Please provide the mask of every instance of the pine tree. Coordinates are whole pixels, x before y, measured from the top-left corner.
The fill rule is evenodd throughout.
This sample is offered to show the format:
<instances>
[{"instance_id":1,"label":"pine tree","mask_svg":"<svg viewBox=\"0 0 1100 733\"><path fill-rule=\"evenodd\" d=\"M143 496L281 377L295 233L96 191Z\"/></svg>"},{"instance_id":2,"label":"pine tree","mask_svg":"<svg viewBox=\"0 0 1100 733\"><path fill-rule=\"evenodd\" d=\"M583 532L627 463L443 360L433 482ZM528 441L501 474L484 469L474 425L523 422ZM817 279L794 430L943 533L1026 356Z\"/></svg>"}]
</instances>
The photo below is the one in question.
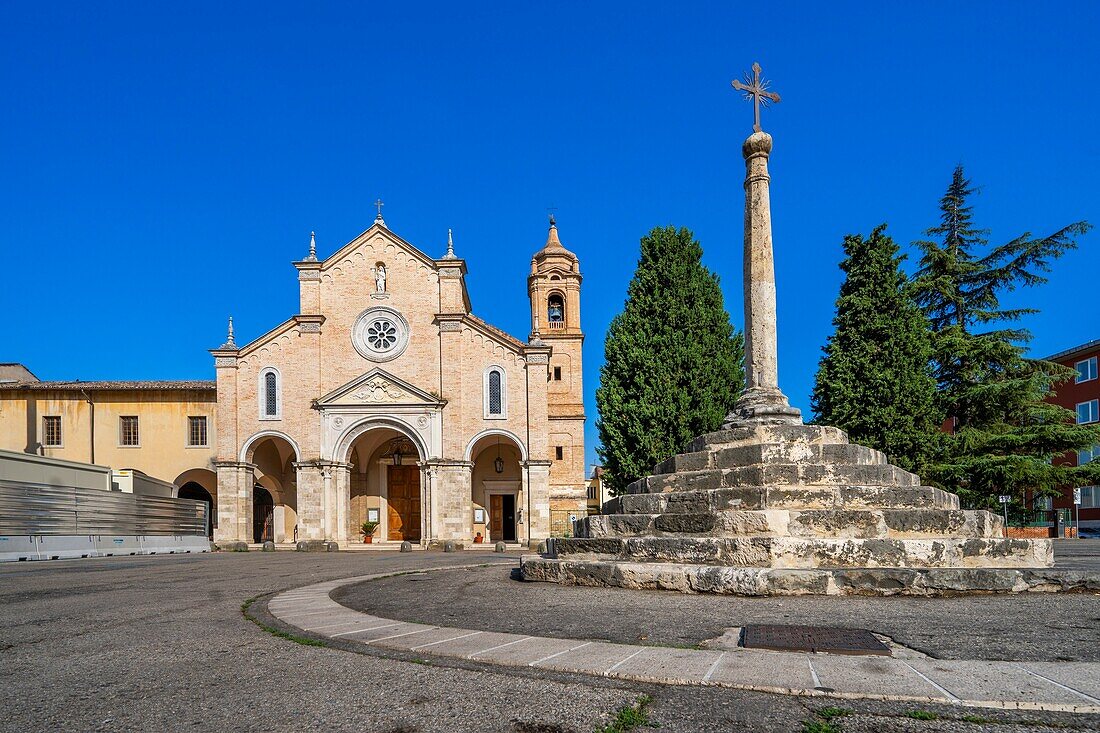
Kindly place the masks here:
<instances>
[{"instance_id":1,"label":"pine tree","mask_svg":"<svg viewBox=\"0 0 1100 733\"><path fill-rule=\"evenodd\" d=\"M867 237L852 234L844 238L845 259L840 266L846 276L837 301L833 333L823 351L811 402L818 423L842 428L854 442L883 450L895 465L919 472L933 455L942 419L935 410L935 383L931 371L931 341L927 320L911 296L909 279L900 267L904 258L882 224Z\"/></svg>"},{"instance_id":2,"label":"pine tree","mask_svg":"<svg viewBox=\"0 0 1100 733\"><path fill-rule=\"evenodd\" d=\"M1024 356L1031 334L1016 323L1035 309L1002 309L999 298L1007 291L1044 284L1052 262L1076 247L1076 239L1092 227L1085 221L1073 223L1045 237L1035 238L1028 232L1000 246L990 247L984 230L974 227L969 197L976 192L959 165L940 204L941 222L926 234L936 239L915 243L922 253L917 279L917 300L928 318L933 332L934 373L937 381L939 409L952 420L953 430L941 455L926 476L959 494L971 506L992 506L995 495L1052 494L1059 485L1100 478L1100 464L1088 464L1081 468L1052 465L1052 457L1100 443L1100 427L1075 425L1073 413L1043 400L1054 384L1072 377L1073 371L1060 365Z\"/></svg>"},{"instance_id":3,"label":"pine tree","mask_svg":"<svg viewBox=\"0 0 1100 733\"><path fill-rule=\"evenodd\" d=\"M641 254L629 287L624 310L610 323L605 342L605 361L596 395L601 456L612 493L621 492L629 482L649 474L654 464L682 450L693 437L719 428L743 388L743 338L730 324L717 277L701 263L702 248L689 229L660 226L641 239Z\"/></svg>"}]
</instances>

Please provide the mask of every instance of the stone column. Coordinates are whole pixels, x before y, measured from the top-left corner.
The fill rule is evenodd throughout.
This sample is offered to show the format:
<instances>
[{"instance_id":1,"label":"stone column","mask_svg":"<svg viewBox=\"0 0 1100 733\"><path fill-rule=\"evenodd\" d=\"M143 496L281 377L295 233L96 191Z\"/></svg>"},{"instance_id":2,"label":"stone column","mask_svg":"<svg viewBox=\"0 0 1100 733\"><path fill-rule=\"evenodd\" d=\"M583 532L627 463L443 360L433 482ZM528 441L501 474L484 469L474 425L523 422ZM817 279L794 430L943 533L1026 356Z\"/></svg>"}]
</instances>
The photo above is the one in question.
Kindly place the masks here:
<instances>
[{"instance_id":1,"label":"stone column","mask_svg":"<svg viewBox=\"0 0 1100 733\"><path fill-rule=\"evenodd\" d=\"M218 525L215 531L215 542L223 542L238 541L251 543L253 539L252 532L252 498L255 466L249 463L239 462L215 462L217 474L217 499Z\"/></svg>"},{"instance_id":2,"label":"stone column","mask_svg":"<svg viewBox=\"0 0 1100 733\"><path fill-rule=\"evenodd\" d=\"M332 474L333 493L335 504L336 525L334 533L328 538L336 542L343 548L358 534L358 528L351 528L350 492L351 488L351 464L341 463L335 463L330 466Z\"/></svg>"},{"instance_id":3,"label":"stone column","mask_svg":"<svg viewBox=\"0 0 1100 733\"><path fill-rule=\"evenodd\" d=\"M524 471L526 478L527 504L524 508L525 520L528 532L529 545L534 544L549 537L550 533L550 461L531 461L527 462L524 467Z\"/></svg>"},{"instance_id":4,"label":"stone column","mask_svg":"<svg viewBox=\"0 0 1100 733\"><path fill-rule=\"evenodd\" d=\"M758 424L801 424L800 411L790 406L778 385L776 318L776 293L770 215L770 180L767 164L772 147L772 137L764 132L755 132L744 142L742 150L746 162L744 236L745 373L746 389L726 421L727 427Z\"/></svg>"}]
</instances>

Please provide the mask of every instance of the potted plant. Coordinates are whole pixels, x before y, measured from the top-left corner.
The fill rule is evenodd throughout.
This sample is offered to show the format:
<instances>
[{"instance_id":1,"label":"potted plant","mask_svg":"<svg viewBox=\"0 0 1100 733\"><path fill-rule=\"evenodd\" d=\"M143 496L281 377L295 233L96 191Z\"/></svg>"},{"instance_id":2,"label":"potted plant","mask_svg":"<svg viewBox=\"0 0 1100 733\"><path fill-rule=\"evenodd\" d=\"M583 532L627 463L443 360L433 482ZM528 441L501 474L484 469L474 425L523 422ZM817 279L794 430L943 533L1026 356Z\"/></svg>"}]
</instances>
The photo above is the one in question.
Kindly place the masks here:
<instances>
[{"instance_id":1,"label":"potted plant","mask_svg":"<svg viewBox=\"0 0 1100 733\"><path fill-rule=\"evenodd\" d=\"M378 526L379 522L367 521L362 523L361 527L361 531L363 535L363 543L373 543L373 534Z\"/></svg>"}]
</instances>

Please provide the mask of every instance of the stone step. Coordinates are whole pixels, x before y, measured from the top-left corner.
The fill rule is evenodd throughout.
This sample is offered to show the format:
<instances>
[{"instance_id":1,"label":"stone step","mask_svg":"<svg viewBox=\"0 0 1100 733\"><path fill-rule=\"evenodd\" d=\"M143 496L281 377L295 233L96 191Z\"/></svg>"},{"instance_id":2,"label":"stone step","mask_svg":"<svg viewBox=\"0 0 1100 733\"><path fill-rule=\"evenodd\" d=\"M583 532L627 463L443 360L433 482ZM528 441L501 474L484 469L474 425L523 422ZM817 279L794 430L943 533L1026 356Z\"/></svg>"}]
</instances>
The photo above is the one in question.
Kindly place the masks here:
<instances>
[{"instance_id":1,"label":"stone step","mask_svg":"<svg viewBox=\"0 0 1100 733\"><path fill-rule=\"evenodd\" d=\"M810 444L848 444L847 435L841 430L834 427L810 425L764 425L726 429L695 437L687 448L687 452L693 452L758 443L787 444L795 443Z\"/></svg>"},{"instance_id":2,"label":"stone step","mask_svg":"<svg viewBox=\"0 0 1100 733\"><path fill-rule=\"evenodd\" d=\"M927 568L935 567L973 568L1041 568L1053 565L1052 541L993 538L891 539L812 539L788 537L717 538L707 537L648 537L621 538L576 538L554 539L548 543L549 557L576 560L607 560L766 568Z\"/></svg>"},{"instance_id":3,"label":"stone step","mask_svg":"<svg viewBox=\"0 0 1100 733\"><path fill-rule=\"evenodd\" d=\"M625 493L649 493L739 487L786 485L826 486L833 485L865 485L903 487L920 485L920 476L891 465L859 465L816 463L783 463L724 468L708 466L695 468L661 465L662 471L629 484ZM676 456L673 460L682 459L686 456ZM701 454L685 454L692 457Z\"/></svg>"},{"instance_id":4,"label":"stone step","mask_svg":"<svg viewBox=\"0 0 1100 733\"><path fill-rule=\"evenodd\" d=\"M997 539L1003 535L1003 523L1000 516L983 510L905 509L851 510L830 509L826 510L728 510L688 513L592 515L582 518L577 525L578 537L592 538L646 536L697 536L730 537L758 536L816 538L934 538L952 536L960 538L984 537Z\"/></svg>"},{"instance_id":5,"label":"stone step","mask_svg":"<svg viewBox=\"0 0 1100 733\"><path fill-rule=\"evenodd\" d=\"M958 496L935 487L926 486L892 487L857 485L832 486L724 487L726 488L627 494L612 498L603 505L602 514L642 514L699 513L725 510L802 509L959 509Z\"/></svg>"},{"instance_id":6,"label":"stone step","mask_svg":"<svg viewBox=\"0 0 1100 733\"><path fill-rule=\"evenodd\" d=\"M568 585L646 589L745 596L834 595L859 595L954 596L971 593L1056 592L1100 592L1100 574L1053 569L953 568L782 569L727 567L708 565L559 560L532 555L521 558L521 573L524 580L553 582Z\"/></svg>"},{"instance_id":7,"label":"stone step","mask_svg":"<svg viewBox=\"0 0 1100 733\"><path fill-rule=\"evenodd\" d=\"M751 444L709 448L673 456L654 466L654 473L659 474L715 468L736 468L758 465L810 463L852 465L884 465L888 463L885 454L875 449L853 444L769 443L753 443Z\"/></svg>"}]
</instances>

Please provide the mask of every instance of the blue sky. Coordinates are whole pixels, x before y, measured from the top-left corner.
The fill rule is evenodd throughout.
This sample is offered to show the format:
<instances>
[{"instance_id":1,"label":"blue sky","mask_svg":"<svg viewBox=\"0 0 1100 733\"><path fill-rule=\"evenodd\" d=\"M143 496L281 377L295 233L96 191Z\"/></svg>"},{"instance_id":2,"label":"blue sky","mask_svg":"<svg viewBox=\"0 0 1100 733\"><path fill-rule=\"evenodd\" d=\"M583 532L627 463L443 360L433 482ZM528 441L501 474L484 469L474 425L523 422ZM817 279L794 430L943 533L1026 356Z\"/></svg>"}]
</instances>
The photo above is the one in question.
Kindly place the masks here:
<instances>
[{"instance_id":1,"label":"blue sky","mask_svg":"<svg viewBox=\"0 0 1100 733\"><path fill-rule=\"evenodd\" d=\"M907 244L936 222L936 204L958 162L981 188L975 216L998 243L1029 229L1041 234L1082 218L1100 225L1100 100L1094 92L1100 65L1095 39L1100 3L716 3L392 4L356 3L11 3L0 9L0 89L7 109L0 121L0 218L9 272L0 299L6 318L0 361L24 361L42 378L211 378L210 348L222 343L227 313L235 315L239 342L255 337L297 311L296 272L288 263L304 255L311 229L324 256L370 225L379 196L390 228L431 254L442 254L449 226L470 269L468 281L475 312L521 338L529 331L525 278L531 254L544 242L547 209L555 206L562 240L582 258L589 458L596 443L594 399L606 326L620 307L636 260L638 238L655 225L688 226L704 244L706 264L719 273L732 319L741 326L742 139L751 131L751 109L728 85L758 59L784 101L763 118L774 138L772 199L779 302L780 382L794 404L806 409L820 350L831 329L842 237L887 221L896 240ZM1100 231L1057 265L1049 285L1011 299L1043 310L1028 321L1042 355L1100 336L1092 307Z\"/></svg>"}]
</instances>

